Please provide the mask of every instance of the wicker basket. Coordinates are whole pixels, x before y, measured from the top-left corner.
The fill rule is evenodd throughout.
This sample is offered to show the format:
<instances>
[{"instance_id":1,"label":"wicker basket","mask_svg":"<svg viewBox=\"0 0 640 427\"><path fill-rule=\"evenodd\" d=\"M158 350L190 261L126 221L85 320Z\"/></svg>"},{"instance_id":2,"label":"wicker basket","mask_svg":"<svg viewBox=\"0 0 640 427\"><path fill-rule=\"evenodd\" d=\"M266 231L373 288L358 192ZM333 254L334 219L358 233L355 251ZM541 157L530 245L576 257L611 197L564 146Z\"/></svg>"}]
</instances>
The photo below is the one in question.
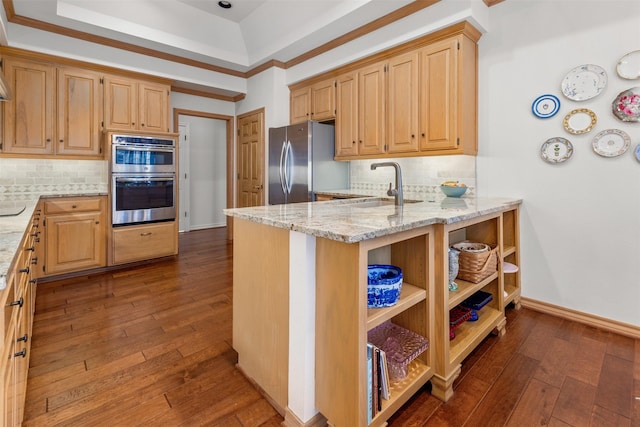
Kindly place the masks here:
<instances>
[{"instance_id":1,"label":"wicker basket","mask_svg":"<svg viewBox=\"0 0 640 427\"><path fill-rule=\"evenodd\" d=\"M477 284L497 271L499 256L499 250L498 245L489 251L478 253L460 251L459 260L459 269L457 277L463 280Z\"/></svg>"}]
</instances>

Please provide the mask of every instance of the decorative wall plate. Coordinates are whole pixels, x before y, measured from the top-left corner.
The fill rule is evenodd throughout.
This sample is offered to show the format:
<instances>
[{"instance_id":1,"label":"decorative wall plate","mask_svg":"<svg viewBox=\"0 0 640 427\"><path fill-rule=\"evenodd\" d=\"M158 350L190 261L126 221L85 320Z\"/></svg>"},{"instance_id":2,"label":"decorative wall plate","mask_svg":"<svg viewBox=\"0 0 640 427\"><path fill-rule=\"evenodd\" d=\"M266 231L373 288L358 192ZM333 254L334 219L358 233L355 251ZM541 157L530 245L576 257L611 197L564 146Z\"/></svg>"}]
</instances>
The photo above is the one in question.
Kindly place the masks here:
<instances>
[{"instance_id":1,"label":"decorative wall plate","mask_svg":"<svg viewBox=\"0 0 640 427\"><path fill-rule=\"evenodd\" d=\"M591 131L597 122L597 116L593 111L585 108L575 109L569 112L563 119L563 125L566 131L572 134L583 134Z\"/></svg>"},{"instance_id":2,"label":"decorative wall plate","mask_svg":"<svg viewBox=\"0 0 640 427\"><path fill-rule=\"evenodd\" d=\"M550 94L542 95L535 99L532 105L532 110L533 114L539 118L549 118L553 116L558 112L560 107L560 103L559 99L555 96Z\"/></svg>"},{"instance_id":3,"label":"decorative wall plate","mask_svg":"<svg viewBox=\"0 0 640 427\"><path fill-rule=\"evenodd\" d=\"M640 87L634 87L620 93L614 100L612 103L612 112L617 118L624 122L636 122L640 121Z\"/></svg>"},{"instance_id":4,"label":"decorative wall plate","mask_svg":"<svg viewBox=\"0 0 640 427\"><path fill-rule=\"evenodd\" d=\"M560 137L553 137L544 142L541 148L541 155L543 159L549 163L555 164L567 161L573 155L573 146L567 139Z\"/></svg>"},{"instance_id":5,"label":"decorative wall plate","mask_svg":"<svg viewBox=\"0 0 640 427\"><path fill-rule=\"evenodd\" d=\"M636 79L640 78L640 50L636 50L628 53L621 58L620 59L617 64L616 69L618 76L625 79Z\"/></svg>"},{"instance_id":6,"label":"decorative wall plate","mask_svg":"<svg viewBox=\"0 0 640 427\"><path fill-rule=\"evenodd\" d=\"M568 98L575 101L583 101L594 97L601 93L607 83L607 75L604 69L597 65L589 64L585 64L571 70L564 78L561 85L563 94Z\"/></svg>"},{"instance_id":7,"label":"decorative wall plate","mask_svg":"<svg viewBox=\"0 0 640 427\"><path fill-rule=\"evenodd\" d=\"M615 157L624 154L630 146L631 140L627 133L618 129L608 129L600 132L595 136L592 142L593 150L598 154L604 157Z\"/></svg>"},{"instance_id":8,"label":"decorative wall plate","mask_svg":"<svg viewBox=\"0 0 640 427\"><path fill-rule=\"evenodd\" d=\"M639 143L636 147L635 152L636 153L634 153L637 160L640 161L640 145Z\"/></svg>"}]
</instances>

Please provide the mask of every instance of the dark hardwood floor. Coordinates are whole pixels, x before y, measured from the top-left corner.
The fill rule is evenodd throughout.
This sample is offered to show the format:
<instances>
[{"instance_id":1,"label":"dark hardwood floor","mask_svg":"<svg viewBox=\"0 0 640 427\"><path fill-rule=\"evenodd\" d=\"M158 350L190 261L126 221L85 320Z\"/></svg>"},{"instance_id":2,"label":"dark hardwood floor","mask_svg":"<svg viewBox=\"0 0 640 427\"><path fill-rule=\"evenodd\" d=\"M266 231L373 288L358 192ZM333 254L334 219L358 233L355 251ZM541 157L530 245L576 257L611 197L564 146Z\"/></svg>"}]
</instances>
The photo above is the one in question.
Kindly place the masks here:
<instances>
[{"instance_id":1,"label":"dark hardwood floor","mask_svg":"<svg viewBox=\"0 0 640 427\"><path fill-rule=\"evenodd\" d=\"M180 255L175 259L120 271L38 284L24 426L278 426L283 419L235 368L237 357L231 345L232 245L225 240L225 228L190 232L180 236ZM507 311L507 334L501 338L489 336L465 362L455 386L455 395L446 405L429 394L428 386L415 395L390 421L389 426L640 426L640 341L524 309Z\"/></svg>"}]
</instances>

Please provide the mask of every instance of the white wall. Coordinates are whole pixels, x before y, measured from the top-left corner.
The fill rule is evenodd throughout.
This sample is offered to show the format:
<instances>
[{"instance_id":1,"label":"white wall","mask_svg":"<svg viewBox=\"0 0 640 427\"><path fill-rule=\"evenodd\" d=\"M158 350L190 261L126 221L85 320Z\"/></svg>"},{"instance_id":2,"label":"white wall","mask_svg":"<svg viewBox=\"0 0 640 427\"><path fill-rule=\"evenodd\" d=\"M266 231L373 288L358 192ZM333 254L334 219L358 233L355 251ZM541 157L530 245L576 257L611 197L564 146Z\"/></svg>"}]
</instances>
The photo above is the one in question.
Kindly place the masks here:
<instances>
[{"instance_id":1,"label":"white wall","mask_svg":"<svg viewBox=\"0 0 640 427\"><path fill-rule=\"evenodd\" d=\"M522 197L524 201L521 220L522 274L523 295L541 301L636 325L640 324L640 281L637 271L640 260L640 229L637 224L640 210L640 164L631 153L640 141L640 123L622 123L611 114L611 102L621 90L640 85L640 80L624 80L617 76L615 66L621 56L640 47L640 1L509 0L490 9L490 29L479 41L479 121L478 190L481 195ZM598 97L581 102L571 101L561 94L561 82L568 71L582 64L602 65L608 75L608 85ZM596 133L609 128L622 129L632 137L632 148L619 158L603 158L592 151L591 142ZM544 141L556 135L571 140L575 151L573 157L563 164L552 165L541 160L539 150ZM597 114L598 123L592 131L584 135L571 135L562 128L563 115L576 108L589 108ZM559 96L561 104L560 112L550 119L538 119L531 113L531 104L536 97L548 93Z\"/></svg>"}]
</instances>

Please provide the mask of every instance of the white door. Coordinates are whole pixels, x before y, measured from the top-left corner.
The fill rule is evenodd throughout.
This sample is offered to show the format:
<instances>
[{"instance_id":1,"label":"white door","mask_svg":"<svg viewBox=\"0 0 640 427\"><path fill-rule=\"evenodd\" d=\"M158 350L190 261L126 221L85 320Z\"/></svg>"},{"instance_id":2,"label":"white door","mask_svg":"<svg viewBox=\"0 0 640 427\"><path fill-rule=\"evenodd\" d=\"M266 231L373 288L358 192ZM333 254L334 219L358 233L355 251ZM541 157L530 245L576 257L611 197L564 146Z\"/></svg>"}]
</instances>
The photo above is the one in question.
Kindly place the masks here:
<instances>
[{"instance_id":1,"label":"white door","mask_svg":"<svg viewBox=\"0 0 640 427\"><path fill-rule=\"evenodd\" d=\"M179 126L179 207L179 231L183 232L190 231L189 209L190 203L190 187L189 178L190 174L189 165L189 131L190 133L189 123L180 123Z\"/></svg>"}]
</instances>

